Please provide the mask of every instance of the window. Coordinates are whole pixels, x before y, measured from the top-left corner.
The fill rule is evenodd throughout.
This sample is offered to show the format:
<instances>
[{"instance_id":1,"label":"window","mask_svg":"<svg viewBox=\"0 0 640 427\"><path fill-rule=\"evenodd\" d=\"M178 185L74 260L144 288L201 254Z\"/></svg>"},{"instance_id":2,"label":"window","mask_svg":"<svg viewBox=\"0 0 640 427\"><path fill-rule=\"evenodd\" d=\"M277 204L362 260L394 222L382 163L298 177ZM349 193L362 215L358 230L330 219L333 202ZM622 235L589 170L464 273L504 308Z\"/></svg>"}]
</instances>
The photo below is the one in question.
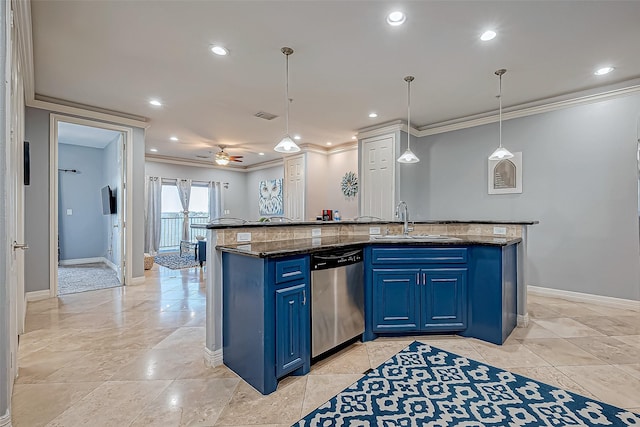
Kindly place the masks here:
<instances>
[{"instance_id":1,"label":"window","mask_svg":"<svg viewBox=\"0 0 640 427\"><path fill-rule=\"evenodd\" d=\"M162 187L161 202L161 236L159 248L165 251L178 250L182 236L182 230L184 218L183 211L176 185L173 183L163 183ZM191 188L189 208L189 220L190 224L206 224L209 220L208 203L208 187L202 183L193 183ZM195 242L195 236L203 234L203 230L193 229L190 228L190 240Z\"/></svg>"}]
</instances>

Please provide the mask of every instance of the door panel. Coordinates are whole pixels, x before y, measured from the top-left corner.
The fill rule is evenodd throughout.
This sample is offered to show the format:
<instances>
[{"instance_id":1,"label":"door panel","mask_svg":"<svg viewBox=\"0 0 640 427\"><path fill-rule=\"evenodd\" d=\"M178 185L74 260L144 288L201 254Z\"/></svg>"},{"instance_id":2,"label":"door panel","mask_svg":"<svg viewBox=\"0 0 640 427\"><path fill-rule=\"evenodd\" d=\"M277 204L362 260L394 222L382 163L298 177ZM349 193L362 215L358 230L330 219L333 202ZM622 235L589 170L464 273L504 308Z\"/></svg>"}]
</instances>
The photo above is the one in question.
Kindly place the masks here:
<instances>
[{"instance_id":1,"label":"door panel","mask_svg":"<svg viewBox=\"0 0 640 427\"><path fill-rule=\"evenodd\" d=\"M276 376L280 377L298 368L303 366L305 358L306 337L309 332L305 331L306 289L306 284L300 284L283 289L276 290L276 353L277 357L276 364Z\"/></svg>"},{"instance_id":2,"label":"door panel","mask_svg":"<svg viewBox=\"0 0 640 427\"><path fill-rule=\"evenodd\" d=\"M394 202L395 172L394 151L395 137L393 135L363 140L362 169L361 215L374 216L389 220L393 219Z\"/></svg>"},{"instance_id":3,"label":"door panel","mask_svg":"<svg viewBox=\"0 0 640 427\"><path fill-rule=\"evenodd\" d=\"M399 331L406 332L418 330L420 318L419 314L420 296L417 290L417 281L419 277L420 269L403 269L383 270L373 269L373 328L374 332L382 332Z\"/></svg>"},{"instance_id":4,"label":"door panel","mask_svg":"<svg viewBox=\"0 0 640 427\"><path fill-rule=\"evenodd\" d=\"M422 309L421 316L421 328L426 331L435 330L452 331L466 329L466 295L467 291L466 286L467 268L462 269L425 269L421 270L422 279L421 290Z\"/></svg>"}]
</instances>

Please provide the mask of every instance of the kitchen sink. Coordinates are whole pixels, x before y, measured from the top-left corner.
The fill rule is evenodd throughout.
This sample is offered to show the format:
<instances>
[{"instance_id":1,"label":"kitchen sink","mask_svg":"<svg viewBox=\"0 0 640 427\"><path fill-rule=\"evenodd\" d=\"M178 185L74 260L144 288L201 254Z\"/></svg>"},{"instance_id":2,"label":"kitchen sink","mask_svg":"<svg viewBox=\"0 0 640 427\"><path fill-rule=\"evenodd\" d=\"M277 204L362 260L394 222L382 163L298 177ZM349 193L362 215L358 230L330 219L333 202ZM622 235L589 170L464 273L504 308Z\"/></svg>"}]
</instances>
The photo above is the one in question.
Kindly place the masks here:
<instances>
[{"instance_id":1,"label":"kitchen sink","mask_svg":"<svg viewBox=\"0 0 640 427\"><path fill-rule=\"evenodd\" d=\"M458 241L462 239L456 237L449 236L443 235L406 235L402 234L400 235L376 235L371 237L375 240L403 240L426 241Z\"/></svg>"}]
</instances>

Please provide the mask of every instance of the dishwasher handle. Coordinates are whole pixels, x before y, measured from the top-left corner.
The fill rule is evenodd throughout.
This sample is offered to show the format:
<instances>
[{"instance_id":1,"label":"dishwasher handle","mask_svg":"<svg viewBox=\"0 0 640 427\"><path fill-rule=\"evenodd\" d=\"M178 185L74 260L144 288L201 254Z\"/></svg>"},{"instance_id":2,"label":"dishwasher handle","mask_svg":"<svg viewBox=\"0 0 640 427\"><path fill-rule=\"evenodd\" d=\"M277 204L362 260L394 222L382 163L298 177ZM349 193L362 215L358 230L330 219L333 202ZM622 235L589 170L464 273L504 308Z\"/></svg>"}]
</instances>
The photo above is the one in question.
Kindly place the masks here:
<instances>
[{"instance_id":1,"label":"dishwasher handle","mask_svg":"<svg viewBox=\"0 0 640 427\"><path fill-rule=\"evenodd\" d=\"M328 255L314 255L312 256L316 259L323 260L338 260L347 257L353 256L357 254L363 252L360 250L355 250L353 251L344 253Z\"/></svg>"}]
</instances>

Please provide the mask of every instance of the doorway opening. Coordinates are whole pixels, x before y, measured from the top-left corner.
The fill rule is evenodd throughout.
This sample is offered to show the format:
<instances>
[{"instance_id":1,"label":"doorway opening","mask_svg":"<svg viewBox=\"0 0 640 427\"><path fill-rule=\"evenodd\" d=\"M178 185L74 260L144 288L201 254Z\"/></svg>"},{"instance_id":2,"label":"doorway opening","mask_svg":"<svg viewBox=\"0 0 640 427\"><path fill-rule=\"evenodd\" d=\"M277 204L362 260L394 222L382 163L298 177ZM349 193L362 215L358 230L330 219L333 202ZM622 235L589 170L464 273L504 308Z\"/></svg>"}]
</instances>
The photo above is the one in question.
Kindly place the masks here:
<instances>
[{"instance_id":1,"label":"doorway opening","mask_svg":"<svg viewBox=\"0 0 640 427\"><path fill-rule=\"evenodd\" d=\"M53 296L89 291L125 285L129 276L127 269L127 260L130 256L130 244L125 226L130 203L125 186L129 175L127 142L131 137L131 129L77 118L51 115L52 148L51 197L51 292Z\"/></svg>"}]
</instances>

